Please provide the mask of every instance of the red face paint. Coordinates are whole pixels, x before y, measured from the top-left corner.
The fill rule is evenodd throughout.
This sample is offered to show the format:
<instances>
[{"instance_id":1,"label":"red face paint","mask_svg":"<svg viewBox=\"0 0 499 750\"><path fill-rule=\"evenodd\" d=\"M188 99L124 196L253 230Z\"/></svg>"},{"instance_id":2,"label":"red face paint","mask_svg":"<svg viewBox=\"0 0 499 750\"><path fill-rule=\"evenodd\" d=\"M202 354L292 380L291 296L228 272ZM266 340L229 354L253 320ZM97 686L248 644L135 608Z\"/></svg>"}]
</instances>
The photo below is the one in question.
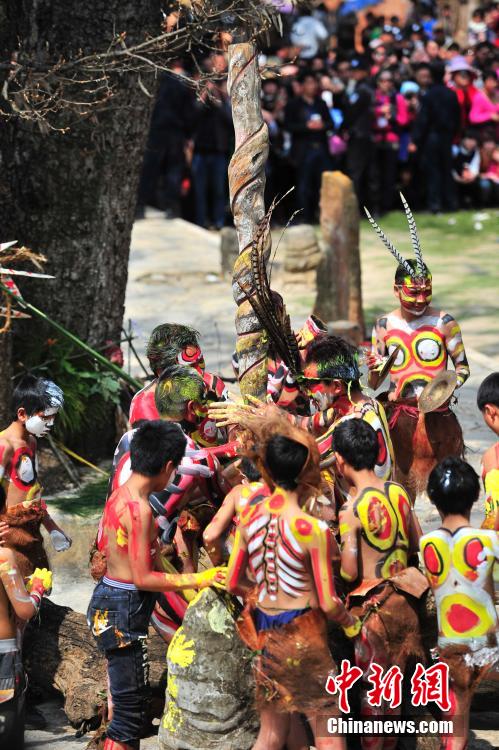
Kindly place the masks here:
<instances>
[{"instance_id":1,"label":"red face paint","mask_svg":"<svg viewBox=\"0 0 499 750\"><path fill-rule=\"evenodd\" d=\"M421 278L413 279L409 276L405 276L402 284L398 286L400 303L404 309L415 315L422 315L430 303L432 298L432 284L431 275L427 278Z\"/></svg>"}]
</instances>

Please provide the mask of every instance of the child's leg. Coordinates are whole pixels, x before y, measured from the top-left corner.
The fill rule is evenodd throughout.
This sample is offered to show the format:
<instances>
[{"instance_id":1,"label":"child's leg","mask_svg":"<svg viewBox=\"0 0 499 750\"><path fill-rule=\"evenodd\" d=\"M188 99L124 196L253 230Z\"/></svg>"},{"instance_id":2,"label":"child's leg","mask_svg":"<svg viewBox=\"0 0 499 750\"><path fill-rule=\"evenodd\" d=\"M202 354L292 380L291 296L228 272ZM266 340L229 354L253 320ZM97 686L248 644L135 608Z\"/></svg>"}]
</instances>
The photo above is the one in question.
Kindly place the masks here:
<instances>
[{"instance_id":1,"label":"child's leg","mask_svg":"<svg viewBox=\"0 0 499 750\"><path fill-rule=\"evenodd\" d=\"M258 736L252 750L283 750L289 730L290 722L290 715L276 712L271 709L266 709L260 712L260 728Z\"/></svg>"},{"instance_id":2,"label":"child's leg","mask_svg":"<svg viewBox=\"0 0 499 750\"><path fill-rule=\"evenodd\" d=\"M472 696L471 692L456 691L451 682L449 694L451 705L451 710L442 714L442 721L454 721L458 717L459 724L455 724L454 731L449 734L442 735L441 740L443 750L464 750L467 746L469 735L469 719L471 702Z\"/></svg>"},{"instance_id":3,"label":"child's leg","mask_svg":"<svg viewBox=\"0 0 499 750\"><path fill-rule=\"evenodd\" d=\"M109 676L109 672L106 664L107 691L107 721L111 723L113 716L113 705L111 693L110 681Z\"/></svg>"},{"instance_id":4,"label":"child's leg","mask_svg":"<svg viewBox=\"0 0 499 750\"><path fill-rule=\"evenodd\" d=\"M146 638L141 638L122 648L109 649L106 653L111 696L113 705L113 717L106 731L107 739L119 744L107 748L130 748L134 750L138 750L140 746L140 738L145 720L149 688L147 651Z\"/></svg>"},{"instance_id":5,"label":"child's leg","mask_svg":"<svg viewBox=\"0 0 499 750\"><path fill-rule=\"evenodd\" d=\"M346 740L344 736L340 735L321 737L317 737L316 720L318 718L312 715L307 717L309 723L314 732L314 741L316 750L346 750Z\"/></svg>"},{"instance_id":6,"label":"child's leg","mask_svg":"<svg viewBox=\"0 0 499 750\"><path fill-rule=\"evenodd\" d=\"M308 750L309 744L307 734L301 718L298 714L295 713L290 716L288 735L286 741L286 750Z\"/></svg>"}]
</instances>

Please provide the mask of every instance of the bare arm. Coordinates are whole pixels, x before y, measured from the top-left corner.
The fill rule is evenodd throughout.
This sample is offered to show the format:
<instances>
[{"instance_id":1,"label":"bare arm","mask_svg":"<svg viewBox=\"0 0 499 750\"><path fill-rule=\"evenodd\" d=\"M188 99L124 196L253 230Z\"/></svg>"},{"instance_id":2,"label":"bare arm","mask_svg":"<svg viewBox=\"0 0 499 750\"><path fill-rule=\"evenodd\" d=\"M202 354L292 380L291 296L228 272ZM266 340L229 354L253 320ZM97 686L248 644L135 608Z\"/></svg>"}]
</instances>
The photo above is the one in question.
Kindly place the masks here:
<instances>
[{"instance_id":1,"label":"bare arm","mask_svg":"<svg viewBox=\"0 0 499 750\"><path fill-rule=\"evenodd\" d=\"M379 318L373 328L371 340L371 353L367 362L369 370L368 383L371 387L376 384L376 368L382 363L382 358L387 355L387 351L385 343L386 327L382 324L383 318Z\"/></svg>"},{"instance_id":2,"label":"bare arm","mask_svg":"<svg viewBox=\"0 0 499 750\"><path fill-rule=\"evenodd\" d=\"M418 517L416 513L414 508L411 508L408 531L409 537L409 556L417 554L419 550L419 540L423 534Z\"/></svg>"},{"instance_id":3,"label":"bare arm","mask_svg":"<svg viewBox=\"0 0 499 750\"><path fill-rule=\"evenodd\" d=\"M339 529L341 540L341 574L342 578L350 582L355 581L359 577L358 556L358 536L360 525L348 501L343 507L339 514Z\"/></svg>"},{"instance_id":4,"label":"bare arm","mask_svg":"<svg viewBox=\"0 0 499 750\"><path fill-rule=\"evenodd\" d=\"M24 581L17 567L14 554L10 549L1 548L0 553L0 578L13 609L18 618L25 621L30 620L33 616L37 614L44 591L43 586L37 585L42 582L35 578L32 585L32 592L28 593L25 586Z\"/></svg>"},{"instance_id":5,"label":"bare arm","mask_svg":"<svg viewBox=\"0 0 499 750\"><path fill-rule=\"evenodd\" d=\"M10 441L4 438L0 438L0 481L4 477L13 455L14 451Z\"/></svg>"},{"instance_id":6,"label":"bare arm","mask_svg":"<svg viewBox=\"0 0 499 750\"><path fill-rule=\"evenodd\" d=\"M461 387L468 378L470 374L470 370L465 351L460 327L457 321L451 315L445 315L444 320L446 321L444 330L445 336L445 343L448 354L454 365L457 377L457 388Z\"/></svg>"},{"instance_id":7,"label":"bare arm","mask_svg":"<svg viewBox=\"0 0 499 750\"><path fill-rule=\"evenodd\" d=\"M241 490L241 485L233 488L224 499L222 505L206 528L203 533L203 540L205 548L210 558L214 564L220 564L223 559L223 550L222 535L231 523L236 511L236 501L240 494Z\"/></svg>"},{"instance_id":8,"label":"bare arm","mask_svg":"<svg viewBox=\"0 0 499 750\"><path fill-rule=\"evenodd\" d=\"M485 508L485 522L486 528L499 530L499 467L497 466L496 451L495 445L488 450L484 456L483 461L484 486L486 491Z\"/></svg>"},{"instance_id":9,"label":"bare arm","mask_svg":"<svg viewBox=\"0 0 499 750\"><path fill-rule=\"evenodd\" d=\"M248 557L247 542L243 533L239 526L236 530L234 545L229 561L227 571L227 581L226 588L230 593L244 595L253 585L246 576L246 572L248 564Z\"/></svg>"},{"instance_id":10,"label":"bare arm","mask_svg":"<svg viewBox=\"0 0 499 750\"><path fill-rule=\"evenodd\" d=\"M333 620L339 624L349 636L356 635L360 628L360 622L348 612L336 592L334 584L332 568L333 548L336 543L331 531L324 522L314 521L314 532L312 536L312 541L308 544L314 582L318 597L320 607L329 619Z\"/></svg>"},{"instance_id":11,"label":"bare arm","mask_svg":"<svg viewBox=\"0 0 499 750\"><path fill-rule=\"evenodd\" d=\"M216 567L202 573L186 574L170 574L153 571L153 561L151 557L151 530L153 523L152 512L147 505L132 501L129 505L129 521L124 522L128 532L128 552L130 565L132 572L133 583L141 590L162 592L192 588L203 588L214 584L218 582L223 584L224 574Z\"/></svg>"}]
</instances>

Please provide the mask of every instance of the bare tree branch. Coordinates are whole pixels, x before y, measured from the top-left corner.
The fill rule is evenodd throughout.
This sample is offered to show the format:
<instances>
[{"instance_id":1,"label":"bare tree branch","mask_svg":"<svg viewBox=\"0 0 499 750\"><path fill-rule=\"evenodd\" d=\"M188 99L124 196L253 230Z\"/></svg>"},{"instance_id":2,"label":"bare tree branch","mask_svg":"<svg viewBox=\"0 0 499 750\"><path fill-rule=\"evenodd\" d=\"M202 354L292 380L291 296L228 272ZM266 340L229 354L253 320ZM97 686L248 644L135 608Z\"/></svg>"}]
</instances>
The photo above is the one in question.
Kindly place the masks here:
<instances>
[{"instance_id":1,"label":"bare tree branch","mask_svg":"<svg viewBox=\"0 0 499 750\"><path fill-rule=\"evenodd\" d=\"M201 88L208 78L217 76L205 72L200 61L213 51L221 51L221 35L225 34L229 40L232 33L243 29L248 42L273 27L279 28L278 15L274 6L265 0L174 0L163 10L163 20L158 20L158 34L128 45L126 30L118 32L114 29L106 48L88 53L80 50L69 59L54 55L48 47L35 56L25 52L22 39L17 49L11 50L10 60L0 61L0 69L8 70L0 95L0 118L17 118L38 123L43 131L52 129L64 132L70 129L72 119L90 116L94 111L113 103L119 104L118 87L119 77L135 74L138 86L146 96L151 96L141 74L157 76L166 72L174 74L171 62L181 55L190 54L197 72L193 78L182 76L186 83Z\"/></svg>"}]
</instances>

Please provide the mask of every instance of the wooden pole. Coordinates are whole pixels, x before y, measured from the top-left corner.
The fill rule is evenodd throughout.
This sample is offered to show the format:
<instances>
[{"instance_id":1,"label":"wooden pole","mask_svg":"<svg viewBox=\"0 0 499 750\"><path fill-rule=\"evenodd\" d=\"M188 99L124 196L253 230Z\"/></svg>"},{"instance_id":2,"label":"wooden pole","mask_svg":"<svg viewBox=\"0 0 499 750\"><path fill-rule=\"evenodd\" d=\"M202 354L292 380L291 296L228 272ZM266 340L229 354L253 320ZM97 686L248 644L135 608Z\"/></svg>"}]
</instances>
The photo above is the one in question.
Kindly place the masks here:
<instances>
[{"instance_id":1,"label":"wooden pole","mask_svg":"<svg viewBox=\"0 0 499 750\"><path fill-rule=\"evenodd\" d=\"M242 396L251 395L261 398L265 397L267 380L267 344L264 332L240 285L247 289L254 288L250 260L251 247L259 224L265 216L264 190L265 186L265 166L268 156L269 144L268 129L262 118L260 99L261 86L256 45L252 43L243 42L230 45L228 49L229 62L228 89L230 94L235 135L235 150L229 166L229 184L231 207L238 238L239 255L235 262L233 280L233 294L237 305L236 320L236 349L239 361L239 382ZM271 251L270 232L264 252L267 262Z\"/></svg>"},{"instance_id":2,"label":"wooden pole","mask_svg":"<svg viewBox=\"0 0 499 750\"><path fill-rule=\"evenodd\" d=\"M317 296L313 312L326 322L347 321L355 324L364 334L364 321L362 303L359 240L359 230L360 220L357 201L352 181L340 171L322 173L322 180L320 206L320 221L325 254L317 273Z\"/></svg>"}]
</instances>

